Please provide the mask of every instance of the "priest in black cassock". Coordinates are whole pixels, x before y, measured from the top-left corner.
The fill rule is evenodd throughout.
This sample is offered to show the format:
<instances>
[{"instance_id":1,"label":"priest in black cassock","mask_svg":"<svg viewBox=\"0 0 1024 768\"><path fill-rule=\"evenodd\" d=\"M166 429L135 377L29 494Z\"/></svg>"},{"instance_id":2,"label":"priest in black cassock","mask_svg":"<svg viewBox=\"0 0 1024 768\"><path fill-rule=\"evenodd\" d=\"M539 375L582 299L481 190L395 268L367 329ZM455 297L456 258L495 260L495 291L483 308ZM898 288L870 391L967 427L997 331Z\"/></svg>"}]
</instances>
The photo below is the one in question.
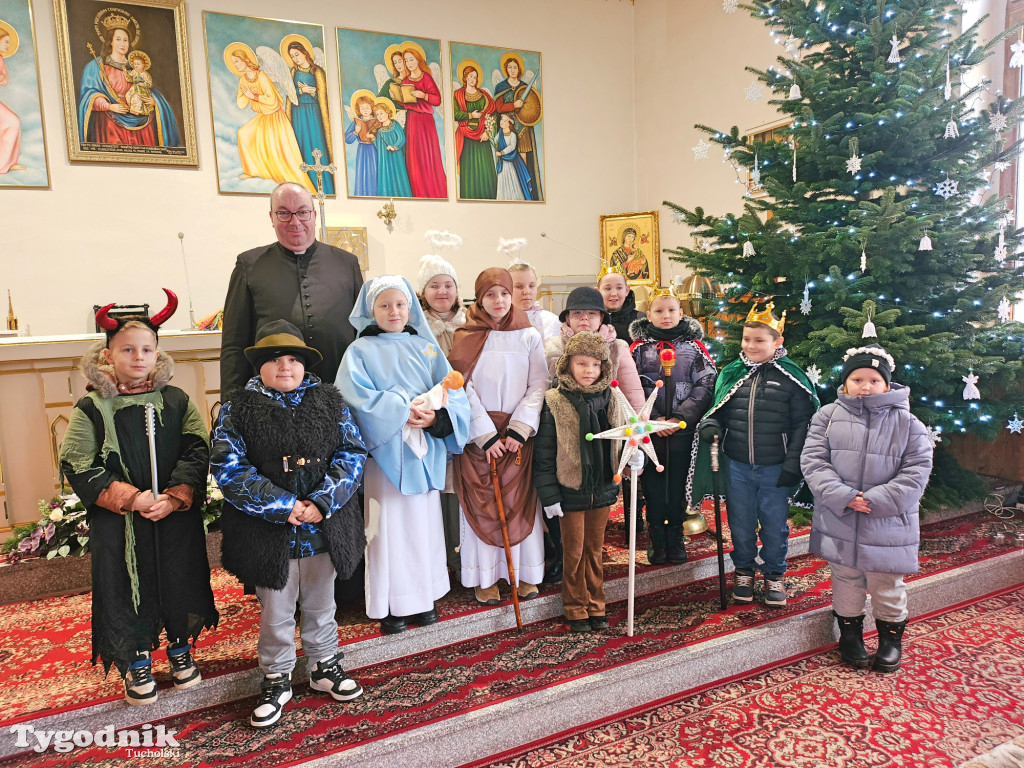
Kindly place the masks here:
<instances>
[{"instance_id":1,"label":"priest in black cassock","mask_svg":"<svg viewBox=\"0 0 1024 768\"><path fill-rule=\"evenodd\" d=\"M325 382L333 383L345 349L355 338L355 330L348 319L363 282L357 258L352 254L316 240L316 214L312 197L301 185L284 182L274 190L271 199L270 219L277 236L277 243L246 251L238 256L225 298L221 356L221 398L225 401L242 390L254 372L244 356L244 349L254 344L257 329L269 321L285 319L301 330L307 345L319 351L324 360L313 372Z\"/></svg>"}]
</instances>

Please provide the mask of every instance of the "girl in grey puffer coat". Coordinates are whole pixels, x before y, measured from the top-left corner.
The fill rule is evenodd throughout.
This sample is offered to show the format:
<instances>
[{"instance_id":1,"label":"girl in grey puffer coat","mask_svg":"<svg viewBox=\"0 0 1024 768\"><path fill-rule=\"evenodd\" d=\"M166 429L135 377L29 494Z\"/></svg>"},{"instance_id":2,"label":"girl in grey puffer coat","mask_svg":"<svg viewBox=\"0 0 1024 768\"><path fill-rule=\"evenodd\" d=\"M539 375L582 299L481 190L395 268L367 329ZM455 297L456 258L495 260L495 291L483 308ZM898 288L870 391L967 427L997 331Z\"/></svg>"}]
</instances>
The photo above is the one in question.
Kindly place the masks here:
<instances>
[{"instance_id":1,"label":"girl in grey puffer coat","mask_svg":"<svg viewBox=\"0 0 1024 768\"><path fill-rule=\"evenodd\" d=\"M843 638L840 645L844 661L860 668L869 662L860 635L867 592L871 594L880 643L875 668L893 672L899 663L899 642L907 617L904 574L918 571L919 504L932 469L933 446L925 426L909 412L909 387L889 383L894 361L880 346L849 350L843 370L844 384L837 401L822 408L811 420L801 458L802 471L815 500L809 551L830 561L833 579L833 606ZM866 388L861 379L875 377L874 390Z\"/></svg>"}]
</instances>

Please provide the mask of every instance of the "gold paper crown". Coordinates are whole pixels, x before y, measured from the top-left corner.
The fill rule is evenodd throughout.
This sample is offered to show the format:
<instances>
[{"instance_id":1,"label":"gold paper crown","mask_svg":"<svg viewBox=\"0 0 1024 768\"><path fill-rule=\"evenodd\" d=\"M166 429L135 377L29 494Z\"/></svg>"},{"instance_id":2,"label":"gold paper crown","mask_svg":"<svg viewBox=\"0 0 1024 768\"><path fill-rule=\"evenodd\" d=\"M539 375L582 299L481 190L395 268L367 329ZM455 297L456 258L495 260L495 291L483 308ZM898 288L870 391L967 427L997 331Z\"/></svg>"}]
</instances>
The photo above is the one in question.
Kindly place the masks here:
<instances>
[{"instance_id":1,"label":"gold paper crown","mask_svg":"<svg viewBox=\"0 0 1024 768\"><path fill-rule=\"evenodd\" d=\"M667 296L678 299L669 288L662 288L660 287L653 290L650 295L648 301L648 306L658 299Z\"/></svg>"},{"instance_id":2,"label":"gold paper crown","mask_svg":"<svg viewBox=\"0 0 1024 768\"><path fill-rule=\"evenodd\" d=\"M619 274L626 278L625 274L619 265L612 266L606 260L602 260L602 264L601 269L597 276L597 280L599 283L601 279L608 274L613 273Z\"/></svg>"},{"instance_id":3,"label":"gold paper crown","mask_svg":"<svg viewBox=\"0 0 1024 768\"><path fill-rule=\"evenodd\" d=\"M782 335L785 324L786 316L786 311L783 312L781 318L777 319L773 316L774 302L769 301L766 305L763 312L757 312L757 306L756 302L751 308L745 322L757 322L768 326L781 335Z\"/></svg>"},{"instance_id":4,"label":"gold paper crown","mask_svg":"<svg viewBox=\"0 0 1024 768\"><path fill-rule=\"evenodd\" d=\"M109 30L113 28L118 28L129 29L130 20L124 16L115 14L111 14L102 19L100 22L105 29Z\"/></svg>"}]
</instances>

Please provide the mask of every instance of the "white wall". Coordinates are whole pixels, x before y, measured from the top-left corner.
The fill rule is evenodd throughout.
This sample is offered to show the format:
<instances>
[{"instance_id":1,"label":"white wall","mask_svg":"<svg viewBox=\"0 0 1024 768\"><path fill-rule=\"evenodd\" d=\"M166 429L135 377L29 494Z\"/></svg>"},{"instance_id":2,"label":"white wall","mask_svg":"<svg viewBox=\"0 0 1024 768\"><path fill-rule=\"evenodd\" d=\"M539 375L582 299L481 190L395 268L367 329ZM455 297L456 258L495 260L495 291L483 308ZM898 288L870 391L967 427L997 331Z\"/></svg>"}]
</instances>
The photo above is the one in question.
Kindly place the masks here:
<instances>
[{"instance_id":1,"label":"white wall","mask_svg":"<svg viewBox=\"0 0 1024 768\"><path fill-rule=\"evenodd\" d=\"M742 10L726 15L719 0L684 2L676 0L636 0L637 190L639 210L660 209L660 234L662 248L694 245L686 225L677 225L662 204L665 199L691 209L699 205L712 214L739 210L744 189L729 166L722 163L722 150L714 144L705 159L696 161L690 148L707 136L693 126L700 123L725 131L736 125L742 133L779 117L768 103L768 90L757 103L745 100L745 90L755 78L744 67L768 68L785 49L773 43L767 28ZM662 283L666 285L674 274L687 274L688 269L662 255Z\"/></svg>"},{"instance_id":2,"label":"white wall","mask_svg":"<svg viewBox=\"0 0 1024 768\"><path fill-rule=\"evenodd\" d=\"M469 291L480 268L504 263L495 251L498 237L525 237L530 242L523 254L546 275L596 273L598 264L585 255L538 237L540 232L597 254L599 214L636 210L633 96L633 5L615 0L517 0L513 17L503 15L508 6L467 0L391 0L388 4L294 0L285 7L271 0L191 0L187 8L200 165L198 169L72 165L67 160L52 5L44 0L33 2L51 182L51 190L0 190L0 291L11 289L22 328L38 335L91 331L90 307L95 303L145 301L162 306L161 284L186 294L177 232L184 232L197 317L220 308L236 253L273 240L268 198L218 195L202 19L203 10L315 22L325 26L335 152L343 151L335 26L441 38L444 82L450 82L447 42L452 40L541 51L543 76L546 204L456 203L451 121L446 139L450 201L396 201L399 216L390 235L376 213L384 201L338 198L327 203L328 226L367 226L370 242L371 273L398 272L414 277L420 256L428 251L422 236L427 229L449 229L462 235L465 245L451 257ZM134 215L141 201L150 214ZM188 320L182 311L172 323Z\"/></svg>"}]
</instances>

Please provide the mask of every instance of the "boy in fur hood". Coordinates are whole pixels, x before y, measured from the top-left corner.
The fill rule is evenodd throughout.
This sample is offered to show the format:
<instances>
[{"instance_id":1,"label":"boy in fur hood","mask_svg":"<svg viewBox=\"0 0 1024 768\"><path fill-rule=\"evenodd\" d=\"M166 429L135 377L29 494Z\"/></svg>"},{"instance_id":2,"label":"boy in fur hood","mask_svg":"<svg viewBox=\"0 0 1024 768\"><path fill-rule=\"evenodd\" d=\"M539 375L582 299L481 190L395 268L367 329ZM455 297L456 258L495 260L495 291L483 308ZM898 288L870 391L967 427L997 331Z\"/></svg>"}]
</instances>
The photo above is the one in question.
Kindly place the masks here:
<instances>
[{"instance_id":1,"label":"boy in fur hood","mask_svg":"<svg viewBox=\"0 0 1024 768\"><path fill-rule=\"evenodd\" d=\"M300 331L285 319L264 324L257 332L255 345L245 349L244 355L257 372L242 391L223 404L213 431L211 469L226 501L222 514L222 559L224 568L244 582L254 584L261 604L258 655L264 680L249 724L260 729L276 723L292 696L291 675L296 662L295 605L301 604L301 637L307 661L310 689L326 692L339 702L360 697L363 688L342 669L335 615L334 585L336 573L347 579L356 568L366 544L362 514L356 494L366 455L360 434L338 389L305 370L323 360L319 351L306 345Z\"/></svg>"},{"instance_id":2,"label":"boy in fur hood","mask_svg":"<svg viewBox=\"0 0 1024 768\"><path fill-rule=\"evenodd\" d=\"M174 311L177 299L168 291L168 307L154 316L107 317L111 304L97 312L97 322L108 336L89 350L80 363L90 391L75 405L60 450L60 470L86 507L92 560L92 663L101 660L107 673L113 664L124 678L125 698L132 705L154 704L158 694L151 668L151 652L159 647L161 633L166 629L168 657L175 689L199 685L202 676L189 651L202 630L217 625L201 511L205 495L209 448L207 430L196 407L185 392L169 384L173 371L173 360L158 348L157 329ZM158 494L154 497L145 413L148 404L156 406L155 437Z\"/></svg>"},{"instance_id":3,"label":"boy in fur hood","mask_svg":"<svg viewBox=\"0 0 1024 768\"><path fill-rule=\"evenodd\" d=\"M563 553L562 601L564 612L572 632L586 632L608 628L605 605L602 553L605 529L611 506L617 498L620 488L613 478L615 471L611 440L587 440L588 433L595 434L621 422L615 399L610 396L611 366L608 344L596 333L582 331L569 338L556 368L557 386L546 391L535 447L534 460L535 486L546 516L560 518ZM634 453L642 467L643 453Z\"/></svg>"},{"instance_id":4,"label":"boy in fur hood","mask_svg":"<svg viewBox=\"0 0 1024 768\"><path fill-rule=\"evenodd\" d=\"M699 322L683 314L679 301L668 291L653 295L646 318L633 321L629 329L634 341L630 348L647 398L655 391L658 380L663 381L651 414L652 419L679 423L679 429L660 431L654 435L653 442L664 472L648 472L643 477L643 488L651 546L648 552L649 564L685 563L687 558L683 540L682 522L685 511L685 480L690 464L692 438L697 421L710 404L717 375L714 361L702 342L703 332ZM670 356L674 363L663 365L664 356Z\"/></svg>"}]
</instances>

